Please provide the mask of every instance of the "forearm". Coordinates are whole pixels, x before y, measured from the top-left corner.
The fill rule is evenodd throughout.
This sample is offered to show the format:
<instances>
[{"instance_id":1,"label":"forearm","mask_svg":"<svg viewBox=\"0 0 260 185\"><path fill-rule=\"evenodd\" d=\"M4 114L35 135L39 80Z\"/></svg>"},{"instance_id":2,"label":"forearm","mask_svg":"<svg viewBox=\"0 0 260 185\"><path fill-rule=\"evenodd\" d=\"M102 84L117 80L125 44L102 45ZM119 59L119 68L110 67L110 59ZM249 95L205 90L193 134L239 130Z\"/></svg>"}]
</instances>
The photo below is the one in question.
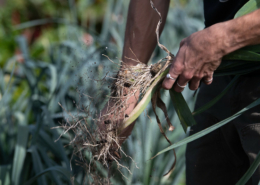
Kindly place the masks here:
<instances>
[{"instance_id":1,"label":"forearm","mask_svg":"<svg viewBox=\"0 0 260 185\"><path fill-rule=\"evenodd\" d=\"M219 23L223 29L222 30L222 34L226 35L225 36L222 42L223 42L224 48L224 54L227 54L232 52L236 50L249 45L253 45L260 44L260 9L257 10L244 16L228 21L223 23Z\"/></svg>"},{"instance_id":2,"label":"forearm","mask_svg":"<svg viewBox=\"0 0 260 185\"><path fill-rule=\"evenodd\" d=\"M149 0L131 0L129 7L126 27L124 45L122 59L126 64L131 65L135 65L138 63L126 58L131 58L135 60L139 59L138 60L143 63L147 63L148 62L155 47L157 42L155 32L157 24L159 20L159 16L151 7ZM162 24L160 28L160 33L161 33L165 24L169 6L169 0L152 0L155 6L161 14L162 18Z\"/></svg>"}]
</instances>

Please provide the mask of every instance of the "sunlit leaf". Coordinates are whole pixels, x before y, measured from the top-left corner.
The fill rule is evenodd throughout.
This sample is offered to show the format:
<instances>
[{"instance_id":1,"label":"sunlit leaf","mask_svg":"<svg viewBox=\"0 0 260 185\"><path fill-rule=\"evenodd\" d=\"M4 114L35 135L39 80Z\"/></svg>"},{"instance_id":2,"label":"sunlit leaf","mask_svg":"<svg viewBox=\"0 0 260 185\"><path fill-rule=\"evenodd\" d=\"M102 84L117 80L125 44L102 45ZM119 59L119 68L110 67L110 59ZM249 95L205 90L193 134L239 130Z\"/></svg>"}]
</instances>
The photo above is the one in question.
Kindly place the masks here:
<instances>
[{"instance_id":1,"label":"sunlit leaf","mask_svg":"<svg viewBox=\"0 0 260 185\"><path fill-rule=\"evenodd\" d=\"M255 10L257 10L260 6L260 0L250 0L235 14L235 18L242 16L254 11Z\"/></svg>"}]
</instances>

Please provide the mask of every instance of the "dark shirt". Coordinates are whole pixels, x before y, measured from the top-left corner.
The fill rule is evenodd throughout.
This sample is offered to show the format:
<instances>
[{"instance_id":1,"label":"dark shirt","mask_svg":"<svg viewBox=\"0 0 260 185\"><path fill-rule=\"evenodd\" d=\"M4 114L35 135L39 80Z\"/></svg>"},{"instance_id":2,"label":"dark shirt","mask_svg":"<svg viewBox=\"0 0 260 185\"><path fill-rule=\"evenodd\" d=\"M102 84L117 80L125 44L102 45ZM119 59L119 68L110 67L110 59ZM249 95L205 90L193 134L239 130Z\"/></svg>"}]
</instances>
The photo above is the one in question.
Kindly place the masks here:
<instances>
[{"instance_id":1,"label":"dark shirt","mask_svg":"<svg viewBox=\"0 0 260 185\"><path fill-rule=\"evenodd\" d=\"M248 0L204 0L204 10L205 22L205 26L208 27L214 24L232 19L233 19L236 13ZM227 1L225 2L220 2L222 1Z\"/></svg>"}]
</instances>

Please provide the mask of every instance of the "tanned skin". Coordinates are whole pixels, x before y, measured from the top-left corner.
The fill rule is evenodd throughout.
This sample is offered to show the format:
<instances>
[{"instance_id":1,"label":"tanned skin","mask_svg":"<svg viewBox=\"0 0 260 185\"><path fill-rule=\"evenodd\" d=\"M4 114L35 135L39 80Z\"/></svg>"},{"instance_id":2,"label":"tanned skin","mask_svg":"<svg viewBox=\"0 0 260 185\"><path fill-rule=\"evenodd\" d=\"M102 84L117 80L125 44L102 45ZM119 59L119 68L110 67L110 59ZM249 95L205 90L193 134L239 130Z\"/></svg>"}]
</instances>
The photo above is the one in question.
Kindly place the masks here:
<instances>
[{"instance_id":1,"label":"tanned skin","mask_svg":"<svg viewBox=\"0 0 260 185\"><path fill-rule=\"evenodd\" d=\"M201 81L208 85L212 83L213 74L214 72L220 64L223 56L243 47L250 45L260 44L260 9L259 9L249 14L229 21L216 24L201 31L196 32L181 41L179 50L172 64L169 72L173 78L177 79L178 84L182 86L189 84L189 88L192 90L196 90L198 88ZM125 44L124 44L122 60L128 65L136 65L135 61L124 58L126 57L136 59L144 63L148 62L157 43L156 38L155 30L159 19L158 15L151 7L149 0L131 0L129 7L125 36ZM162 31L167 17L169 5L169 0L153 0L155 6L161 14L163 23L160 31ZM182 92L183 88L179 87L175 80L165 78L162 85L163 89L170 89L173 87L176 92ZM126 111L128 116L137 104L138 95L135 96L131 97L127 103L130 105ZM125 137L119 142L121 143L130 135L135 123L133 123L122 133L121 137ZM102 112L104 114L109 107L107 105ZM135 55L131 52L130 48L132 49Z\"/></svg>"}]
</instances>

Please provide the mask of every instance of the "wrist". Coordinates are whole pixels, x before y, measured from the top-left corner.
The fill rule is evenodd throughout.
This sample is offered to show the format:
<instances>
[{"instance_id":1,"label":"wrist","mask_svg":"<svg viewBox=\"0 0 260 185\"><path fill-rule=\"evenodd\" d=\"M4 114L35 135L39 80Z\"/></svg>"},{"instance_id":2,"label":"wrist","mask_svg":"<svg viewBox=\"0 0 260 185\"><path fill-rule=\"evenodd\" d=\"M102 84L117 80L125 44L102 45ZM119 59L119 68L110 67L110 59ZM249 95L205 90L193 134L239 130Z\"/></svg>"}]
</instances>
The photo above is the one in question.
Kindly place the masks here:
<instances>
[{"instance_id":1,"label":"wrist","mask_svg":"<svg viewBox=\"0 0 260 185\"><path fill-rule=\"evenodd\" d=\"M230 52L230 48L231 44L230 43L231 41L228 34L226 29L226 25L223 23L217 23L207 28L208 30L208 36L211 42L210 41L210 45L212 45L214 49L213 48L213 53L216 57L217 60L222 58L224 56Z\"/></svg>"},{"instance_id":2,"label":"wrist","mask_svg":"<svg viewBox=\"0 0 260 185\"><path fill-rule=\"evenodd\" d=\"M224 22L218 24L221 28L224 36L223 43L225 54L228 54L234 51L249 45L255 45L260 43L260 22L258 18L260 15L260 9L241 17Z\"/></svg>"},{"instance_id":3,"label":"wrist","mask_svg":"<svg viewBox=\"0 0 260 185\"><path fill-rule=\"evenodd\" d=\"M223 40L223 44L225 49L225 55L230 53L245 46L246 46L245 39L244 41L243 37L240 32L237 28L238 27L234 25L235 23L232 19L231 21L227 21L222 23L220 23L224 33L222 34L225 35Z\"/></svg>"}]
</instances>

